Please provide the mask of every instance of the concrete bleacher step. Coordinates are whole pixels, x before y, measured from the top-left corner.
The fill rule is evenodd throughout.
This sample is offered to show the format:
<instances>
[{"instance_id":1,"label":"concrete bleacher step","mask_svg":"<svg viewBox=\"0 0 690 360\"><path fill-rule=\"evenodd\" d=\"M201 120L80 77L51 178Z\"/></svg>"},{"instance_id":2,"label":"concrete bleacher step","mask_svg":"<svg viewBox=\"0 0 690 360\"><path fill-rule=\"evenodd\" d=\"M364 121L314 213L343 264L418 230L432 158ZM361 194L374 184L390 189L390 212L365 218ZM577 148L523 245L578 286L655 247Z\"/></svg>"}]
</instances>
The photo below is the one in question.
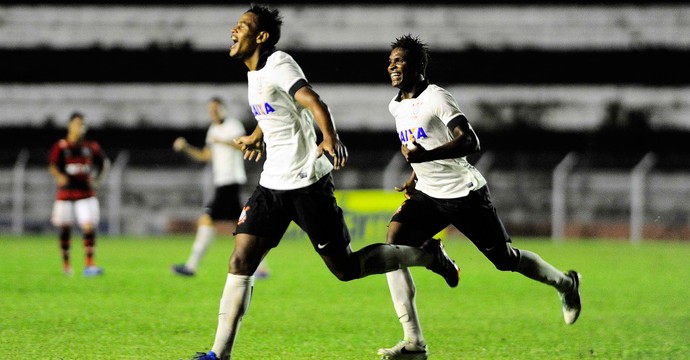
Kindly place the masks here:
<instances>
[{"instance_id":1,"label":"concrete bleacher step","mask_svg":"<svg viewBox=\"0 0 690 360\"><path fill-rule=\"evenodd\" d=\"M49 122L60 124L76 109L88 115L90 127L99 127L107 125L121 127L154 126L168 128L206 127L208 123L204 104L213 96L220 96L227 101L230 116L246 120L251 127L254 123L246 101L246 84L219 85L169 84L158 85L142 84L114 84L98 85L90 84L0 85L0 126L42 126ZM452 85L446 87L457 99L461 109L465 112L475 128L491 130L510 125L518 111L529 111L529 125L552 130L577 131L595 130L602 126L610 106L616 105L627 111L638 109L645 111L651 126L660 129L690 130L690 87L592 86L530 86L506 85L502 86ZM388 110L388 104L395 94L395 89L387 85L350 85L316 84L318 92L331 109L339 129L362 131L386 131L392 129L392 118Z\"/></svg>"},{"instance_id":2,"label":"concrete bleacher step","mask_svg":"<svg viewBox=\"0 0 690 360\"><path fill-rule=\"evenodd\" d=\"M281 46L296 49L385 49L393 38L408 33L418 34L429 41L435 49L504 48L598 49L655 47L690 48L690 6L665 4L641 6L569 5L430 5L415 6L363 5L285 5L280 7L285 19ZM196 49L227 49L230 29L248 6L0 6L0 47L36 47L77 48L98 45L103 47L144 48L156 43L178 45L187 44Z\"/></svg>"}]
</instances>

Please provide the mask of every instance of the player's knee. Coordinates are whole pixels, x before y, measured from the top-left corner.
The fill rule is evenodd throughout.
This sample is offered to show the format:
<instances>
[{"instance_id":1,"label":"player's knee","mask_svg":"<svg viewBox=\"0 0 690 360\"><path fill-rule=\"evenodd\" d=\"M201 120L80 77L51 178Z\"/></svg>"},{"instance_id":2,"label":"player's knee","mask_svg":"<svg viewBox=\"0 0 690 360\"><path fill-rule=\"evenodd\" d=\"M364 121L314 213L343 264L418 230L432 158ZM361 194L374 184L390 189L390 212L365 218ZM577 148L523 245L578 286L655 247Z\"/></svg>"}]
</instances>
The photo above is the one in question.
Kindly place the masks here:
<instances>
[{"instance_id":1,"label":"player's knee","mask_svg":"<svg viewBox=\"0 0 690 360\"><path fill-rule=\"evenodd\" d=\"M70 227L64 226L66 227L61 227L60 230L59 239L64 242L65 241L69 241L71 235L71 231Z\"/></svg>"},{"instance_id":2,"label":"player's knee","mask_svg":"<svg viewBox=\"0 0 690 360\"><path fill-rule=\"evenodd\" d=\"M335 275L337 279L341 281L346 282L357 279L361 277L361 270L357 256L353 256L349 261L345 262L343 266L340 266L335 269L331 268L331 272Z\"/></svg>"},{"instance_id":3,"label":"player's knee","mask_svg":"<svg viewBox=\"0 0 690 360\"><path fill-rule=\"evenodd\" d=\"M506 243L506 247L497 247L488 251L484 253L499 271L513 271L517 268L519 261L519 253L509 244L511 243Z\"/></svg>"},{"instance_id":4,"label":"player's knee","mask_svg":"<svg viewBox=\"0 0 690 360\"><path fill-rule=\"evenodd\" d=\"M393 231L389 231L386 236L386 243L389 244L395 244L399 242L399 239L398 232Z\"/></svg>"},{"instance_id":5,"label":"player's knee","mask_svg":"<svg viewBox=\"0 0 690 360\"><path fill-rule=\"evenodd\" d=\"M406 244L409 242L410 232L403 229L403 225L401 223L394 221L389 222L388 230L386 236L386 244Z\"/></svg>"},{"instance_id":6,"label":"player's knee","mask_svg":"<svg viewBox=\"0 0 690 360\"><path fill-rule=\"evenodd\" d=\"M95 246L95 233L92 231L88 232L84 232L83 236L83 240L84 246L91 247Z\"/></svg>"},{"instance_id":7,"label":"player's knee","mask_svg":"<svg viewBox=\"0 0 690 360\"><path fill-rule=\"evenodd\" d=\"M253 269L249 261L243 257L233 255L230 259L229 264L229 273L237 275L252 275L255 269Z\"/></svg>"},{"instance_id":8,"label":"player's knee","mask_svg":"<svg viewBox=\"0 0 690 360\"><path fill-rule=\"evenodd\" d=\"M86 236L92 236L95 234L96 230L94 225L90 223L85 223L80 225L81 230L85 237Z\"/></svg>"},{"instance_id":9,"label":"player's knee","mask_svg":"<svg viewBox=\"0 0 690 360\"><path fill-rule=\"evenodd\" d=\"M204 213L198 218L197 225L200 226L211 226L213 225L213 221L212 217L208 214Z\"/></svg>"},{"instance_id":10,"label":"player's knee","mask_svg":"<svg viewBox=\"0 0 690 360\"><path fill-rule=\"evenodd\" d=\"M343 282L348 282L359 278L359 272L351 271L349 270L345 270L347 271L338 272L334 272L334 274L338 279L339 280Z\"/></svg>"},{"instance_id":11,"label":"player's knee","mask_svg":"<svg viewBox=\"0 0 690 360\"><path fill-rule=\"evenodd\" d=\"M509 261L508 259L504 259L504 260L494 262L495 268L501 271L514 271L517 265L517 262Z\"/></svg>"}]
</instances>

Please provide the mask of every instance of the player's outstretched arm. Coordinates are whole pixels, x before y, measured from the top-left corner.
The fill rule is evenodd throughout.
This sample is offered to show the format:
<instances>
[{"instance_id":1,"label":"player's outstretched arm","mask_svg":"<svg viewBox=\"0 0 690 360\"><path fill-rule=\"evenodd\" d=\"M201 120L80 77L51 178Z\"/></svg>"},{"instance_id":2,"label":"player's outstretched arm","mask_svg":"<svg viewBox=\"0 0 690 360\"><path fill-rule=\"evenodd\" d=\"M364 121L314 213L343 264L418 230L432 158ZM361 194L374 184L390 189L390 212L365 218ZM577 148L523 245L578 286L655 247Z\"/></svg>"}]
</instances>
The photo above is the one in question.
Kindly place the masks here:
<instances>
[{"instance_id":1,"label":"player's outstretched arm","mask_svg":"<svg viewBox=\"0 0 690 360\"><path fill-rule=\"evenodd\" d=\"M347 148L340 140L337 133L333 119L327 106L321 99L319 95L309 86L304 86L295 93L295 100L311 111L318 126L323 136L323 140L319 146L319 157L326 151L333 159L333 166L337 170L345 166L348 156Z\"/></svg>"},{"instance_id":2,"label":"player's outstretched arm","mask_svg":"<svg viewBox=\"0 0 690 360\"><path fill-rule=\"evenodd\" d=\"M58 186L59 187L61 187L67 184L68 180L68 179L67 175L61 172L55 164L50 164L49 167L49 171L51 174L55 179Z\"/></svg>"},{"instance_id":3,"label":"player's outstretched arm","mask_svg":"<svg viewBox=\"0 0 690 360\"><path fill-rule=\"evenodd\" d=\"M186 139L182 137L178 137L173 144L173 148L175 151L183 153L192 159L201 162L208 162L211 158L211 151L209 147L199 148L193 146L188 143Z\"/></svg>"},{"instance_id":4,"label":"player's outstretched arm","mask_svg":"<svg viewBox=\"0 0 690 360\"><path fill-rule=\"evenodd\" d=\"M220 144L231 147L231 148L242 151L241 150L242 146L234 141L236 140L234 139L231 141L224 141L219 139L213 138L211 138L211 142L216 144Z\"/></svg>"}]
</instances>

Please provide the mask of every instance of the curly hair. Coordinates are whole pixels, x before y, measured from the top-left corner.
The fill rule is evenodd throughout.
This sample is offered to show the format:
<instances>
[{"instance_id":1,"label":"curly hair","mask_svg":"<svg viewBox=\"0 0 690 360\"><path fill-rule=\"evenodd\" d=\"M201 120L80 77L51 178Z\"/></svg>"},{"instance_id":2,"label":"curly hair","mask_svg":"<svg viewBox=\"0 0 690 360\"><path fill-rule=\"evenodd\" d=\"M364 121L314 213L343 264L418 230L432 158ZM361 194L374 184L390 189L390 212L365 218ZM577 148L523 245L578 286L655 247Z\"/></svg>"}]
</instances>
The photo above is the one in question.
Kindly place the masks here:
<instances>
[{"instance_id":1,"label":"curly hair","mask_svg":"<svg viewBox=\"0 0 690 360\"><path fill-rule=\"evenodd\" d=\"M247 11L256 15L258 31L265 31L270 35L266 44L269 48L276 46L281 36L281 26L283 22L282 17L277 9L271 9L264 5L252 3Z\"/></svg>"},{"instance_id":2,"label":"curly hair","mask_svg":"<svg viewBox=\"0 0 690 360\"><path fill-rule=\"evenodd\" d=\"M392 50L398 48L406 50L407 59L406 60L416 65L422 75L426 75L426 70L429 60L429 50L428 45L419 39L419 37L409 34L400 37L390 44Z\"/></svg>"}]
</instances>

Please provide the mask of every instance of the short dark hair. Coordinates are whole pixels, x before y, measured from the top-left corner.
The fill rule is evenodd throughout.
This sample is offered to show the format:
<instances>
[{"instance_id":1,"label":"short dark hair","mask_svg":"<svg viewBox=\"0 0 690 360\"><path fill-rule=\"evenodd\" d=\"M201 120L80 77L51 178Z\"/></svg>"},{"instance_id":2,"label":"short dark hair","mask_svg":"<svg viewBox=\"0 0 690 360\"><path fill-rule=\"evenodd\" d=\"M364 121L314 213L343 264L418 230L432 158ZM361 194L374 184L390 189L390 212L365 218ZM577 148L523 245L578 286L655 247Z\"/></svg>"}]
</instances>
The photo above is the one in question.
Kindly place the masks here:
<instances>
[{"instance_id":1,"label":"short dark hair","mask_svg":"<svg viewBox=\"0 0 690 360\"><path fill-rule=\"evenodd\" d=\"M74 120L75 118L79 118L84 119L84 114L78 111L74 111L70 116L68 122L70 122Z\"/></svg>"},{"instance_id":2,"label":"short dark hair","mask_svg":"<svg viewBox=\"0 0 690 360\"><path fill-rule=\"evenodd\" d=\"M417 66L421 74L426 75L426 70L429 60L429 50L428 45L419 39L419 37L408 34L396 39L391 45L391 50L398 48L404 49L407 53L407 60L411 62Z\"/></svg>"},{"instance_id":3,"label":"short dark hair","mask_svg":"<svg viewBox=\"0 0 690 360\"><path fill-rule=\"evenodd\" d=\"M283 22L282 17L277 9L271 9L264 5L252 3L247 11L256 15L257 19L257 31L266 31L269 35L266 45L269 48L275 47L281 36L281 26Z\"/></svg>"},{"instance_id":4,"label":"short dark hair","mask_svg":"<svg viewBox=\"0 0 690 360\"><path fill-rule=\"evenodd\" d=\"M212 102L214 102L224 106L225 105L223 100L218 96L212 96L209 101Z\"/></svg>"}]
</instances>

